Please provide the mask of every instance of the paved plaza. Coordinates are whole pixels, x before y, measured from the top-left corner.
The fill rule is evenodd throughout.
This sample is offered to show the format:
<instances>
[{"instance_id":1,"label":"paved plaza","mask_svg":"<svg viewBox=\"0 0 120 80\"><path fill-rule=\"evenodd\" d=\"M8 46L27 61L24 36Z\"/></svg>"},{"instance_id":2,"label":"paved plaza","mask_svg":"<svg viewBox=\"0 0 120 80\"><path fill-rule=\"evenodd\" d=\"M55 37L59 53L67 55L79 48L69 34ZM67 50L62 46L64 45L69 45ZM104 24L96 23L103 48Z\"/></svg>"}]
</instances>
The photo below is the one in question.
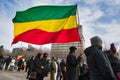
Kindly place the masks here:
<instances>
[{"instance_id":1,"label":"paved plaza","mask_svg":"<svg viewBox=\"0 0 120 80\"><path fill-rule=\"evenodd\" d=\"M22 71L20 72L15 71L0 71L0 80L26 80L26 76L28 74Z\"/></svg>"},{"instance_id":2,"label":"paved plaza","mask_svg":"<svg viewBox=\"0 0 120 80\"><path fill-rule=\"evenodd\" d=\"M27 80L26 77L27 73L26 73L23 71L17 72L19 71L0 71L0 80ZM47 77L43 80L49 80L49 78Z\"/></svg>"}]
</instances>

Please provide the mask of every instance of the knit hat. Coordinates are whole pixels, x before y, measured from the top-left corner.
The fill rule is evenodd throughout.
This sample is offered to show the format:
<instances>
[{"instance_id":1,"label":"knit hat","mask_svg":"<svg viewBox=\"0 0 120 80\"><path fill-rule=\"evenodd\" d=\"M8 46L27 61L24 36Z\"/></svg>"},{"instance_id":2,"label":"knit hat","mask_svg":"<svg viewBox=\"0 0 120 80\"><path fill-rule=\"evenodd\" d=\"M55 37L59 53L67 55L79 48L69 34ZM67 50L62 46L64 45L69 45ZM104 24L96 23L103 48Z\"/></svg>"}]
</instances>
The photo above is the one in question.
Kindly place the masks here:
<instances>
[{"instance_id":1,"label":"knit hat","mask_svg":"<svg viewBox=\"0 0 120 80\"><path fill-rule=\"evenodd\" d=\"M98 46L100 44L102 44L102 41L100 37L96 36L94 37L93 37L90 39L91 43L91 45Z\"/></svg>"},{"instance_id":2,"label":"knit hat","mask_svg":"<svg viewBox=\"0 0 120 80\"><path fill-rule=\"evenodd\" d=\"M116 48L113 42L110 46L110 50L114 53L116 53Z\"/></svg>"}]
</instances>

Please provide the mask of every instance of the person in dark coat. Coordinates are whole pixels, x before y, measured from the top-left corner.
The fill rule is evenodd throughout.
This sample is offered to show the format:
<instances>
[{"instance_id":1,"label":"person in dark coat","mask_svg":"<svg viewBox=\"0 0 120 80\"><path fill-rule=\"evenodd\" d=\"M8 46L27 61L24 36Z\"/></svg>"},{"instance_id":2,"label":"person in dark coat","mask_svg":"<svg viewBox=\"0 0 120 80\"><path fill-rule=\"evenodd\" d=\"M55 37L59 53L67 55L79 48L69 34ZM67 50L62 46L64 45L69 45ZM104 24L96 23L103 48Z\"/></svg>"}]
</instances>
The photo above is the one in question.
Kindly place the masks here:
<instances>
[{"instance_id":1,"label":"person in dark coat","mask_svg":"<svg viewBox=\"0 0 120 80\"><path fill-rule=\"evenodd\" d=\"M7 70L10 63L12 59L10 55L5 61L6 64L5 69L6 70Z\"/></svg>"},{"instance_id":2,"label":"person in dark coat","mask_svg":"<svg viewBox=\"0 0 120 80\"><path fill-rule=\"evenodd\" d=\"M87 55L87 59L90 75L90 80L116 80L116 78L113 71L109 60L107 56L102 50L102 41L98 36L94 36L96 37L91 38L91 46L85 49L85 52L84 50L86 57Z\"/></svg>"},{"instance_id":3,"label":"person in dark coat","mask_svg":"<svg viewBox=\"0 0 120 80\"><path fill-rule=\"evenodd\" d=\"M77 48L74 46L72 46L68 49L70 49L70 51L68 55L67 54L66 67L66 80L78 80L78 65L80 62L82 58L81 55L77 58L76 57L76 52Z\"/></svg>"},{"instance_id":4,"label":"person in dark coat","mask_svg":"<svg viewBox=\"0 0 120 80\"><path fill-rule=\"evenodd\" d=\"M89 71L88 66L86 64L82 64L84 65L80 66L80 73L79 80L90 80Z\"/></svg>"},{"instance_id":5,"label":"person in dark coat","mask_svg":"<svg viewBox=\"0 0 120 80\"><path fill-rule=\"evenodd\" d=\"M16 71L20 71L22 69L23 63L23 59L21 57L18 61L18 70Z\"/></svg>"},{"instance_id":6,"label":"person in dark coat","mask_svg":"<svg viewBox=\"0 0 120 80\"><path fill-rule=\"evenodd\" d=\"M0 47L0 54L1 56L4 50L4 46L2 44Z\"/></svg>"},{"instance_id":7,"label":"person in dark coat","mask_svg":"<svg viewBox=\"0 0 120 80\"><path fill-rule=\"evenodd\" d=\"M4 62L5 64L5 59L1 53L0 55L0 70L4 69L3 68Z\"/></svg>"},{"instance_id":8,"label":"person in dark coat","mask_svg":"<svg viewBox=\"0 0 120 80\"><path fill-rule=\"evenodd\" d=\"M38 73L37 74L36 80L43 80L44 76L44 72L43 74L44 71L45 65L43 58L43 54L42 53L38 53L35 59L34 60L34 71Z\"/></svg>"},{"instance_id":9,"label":"person in dark coat","mask_svg":"<svg viewBox=\"0 0 120 80\"><path fill-rule=\"evenodd\" d=\"M57 67L57 73L56 80L60 80L61 73L61 69L60 62L59 60L56 61Z\"/></svg>"},{"instance_id":10,"label":"person in dark coat","mask_svg":"<svg viewBox=\"0 0 120 80\"><path fill-rule=\"evenodd\" d=\"M117 57L115 57L116 53L116 49L114 45L114 43L112 43L110 47L110 50L104 52L107 54L107 55L109 59L114 72L115 73L116 73L120 72L120 63Z\"/></svg>"},{"instance_id":11,"label":"person in dark coat","mask_svg":"<svg viewBox=\"0 0 120 80\"><path fill-rule=\"evenodd\" d=\"M50 70L50 67L48 57L48 53L44 53L43 56L44 63L45 65L44 72L44 76L47 77Z\"/></svg>"},{"instance_id":12,"label":"person in dark coat","mask_svg":"<svg viewBox=\"0 0 120 80\"><path fill-rule=\"evenodd\" d=\"M64 60L64 58L60 63L60 64L62 75L60 78L60 79L61 80L61 78L64 78L62 80L66 80L65 76L66 70L65 71L66 64Z\"/></svg>"},{"instance_id":13,"label":"person in dark coat","mask_svg":"<svg viewBox=\"0 0 120 80\"><path fill-rule=\"evenodd\" d=\"M28 60L26 64L27 64L26 67L25 72L27 72L27 77L25 78L29 79L30 74L32 71L34 63L33 60L34 57L32 56L30 60Z\"/></svg>"}]
</instances>

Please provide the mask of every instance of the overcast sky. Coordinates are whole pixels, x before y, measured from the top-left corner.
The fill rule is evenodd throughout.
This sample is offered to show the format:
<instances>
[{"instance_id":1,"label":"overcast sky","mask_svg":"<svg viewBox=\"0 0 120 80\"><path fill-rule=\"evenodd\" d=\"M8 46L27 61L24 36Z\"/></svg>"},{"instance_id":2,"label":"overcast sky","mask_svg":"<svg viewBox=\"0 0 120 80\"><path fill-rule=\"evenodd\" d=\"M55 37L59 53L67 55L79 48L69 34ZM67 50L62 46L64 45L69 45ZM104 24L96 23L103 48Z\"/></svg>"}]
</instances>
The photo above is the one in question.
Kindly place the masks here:
<instances>
[{"instance_id":1,"label":"overcast sky","mask_svg":"<svg viewBox=\"0 0 120 80\"><path fill-rule=\"evenodd\" d=\"M120 0L0 0L0 45L4 45L4 48L11 50L12 48L17 47L25 46L28 44L22 43L18 43L14 45L11 46L11 43L14 37L13 34L13 30L14 26L13 25L12 20L14 17L16 13L16 11L20 11L25 10L29 8L34 6L47 5L65 5L78 4L79 15L80 19L80 23L83 27L83 35L85 38L85 47L91 46L90 45L90 41L88 40L92 37L97 35L101 37L103 41L107 46L111 43L114 42L117 46L118 50L120 46ZM46 45L49 47L51 46Z\"/></svg>"}]
</instances>

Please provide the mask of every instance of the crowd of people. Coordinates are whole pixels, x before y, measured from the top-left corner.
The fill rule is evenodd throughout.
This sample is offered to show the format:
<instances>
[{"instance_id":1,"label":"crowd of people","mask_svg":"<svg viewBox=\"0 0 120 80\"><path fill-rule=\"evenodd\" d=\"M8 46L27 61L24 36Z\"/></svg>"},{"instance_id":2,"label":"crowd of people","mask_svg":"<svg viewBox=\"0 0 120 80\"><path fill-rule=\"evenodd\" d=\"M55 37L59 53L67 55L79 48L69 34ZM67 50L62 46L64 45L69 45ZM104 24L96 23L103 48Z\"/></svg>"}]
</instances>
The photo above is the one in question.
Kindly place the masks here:
<instances>
[{"instance_id":1,"label":"crowd of people","mask_svg":"<svg viewBox=\"0 0 120 80\"><path fill-rule=\"evenodd\" d=\"M120 74L120 63L118 59L115 55L117 51L115 46L113 42L110 46L110 50L104 51L102 51L102 41L100 37L96 36L90 39L91 42L91 46L85 49L84 52L86 56L87 61L85 62L87 63L80 65L82 58L81 53L78 57L77 54L77 48L74 46L72 46L68 49L70 50L67 56L66 61L62 60L60 62L55 60L55 59L53 56L50 62L46 60L48 59L47 58L45 59L40 56L39 59L39 60L43 60L41 61L36 60L36 57L33 61L35 64L36 68L32 68L38 71L36 71L37 73L37 79L34 80L44 80L45 74L49 74L47 73L50 72L50 80L119 80ZM37 68L37 67L42 70L37 70ZM33 80L35 79L31 79L29 80ZM39 65L39 66L36 65L40 64ZM47 63L47 67L46 65ZM57 75L56 73L57 71Z\"/></svg>"},{"instance_id":2,"label":"crowd of people","mask_svg":"<svg viewBox=\"0 0 120 80\"><path fill-rule=\"evenodd\" d=\"M25 70L28 74L27 75L27 79L32 80L44 80L44 78L49 76L50 74L50 80L65 80L66 65L65 61L63 60L60 61L55 59L53 56L50 61L48 58L48 53L43 53L45 54L39 53L38 53L36 57L31 57L31 59L27 61L27 65Z\"/></svg>"},{"instance_id":3,"label":"crowd of people","mask_svg":"<svg viewBox=\"0 0 120 80\"><path fill-rule=\"evenodd\" d=\"M4 51L3 45L1 46L0 47L0 70L3 70L8 71L6 70L12 71L16 70L17 71L24 70L26 66L26 62L24 58L23 57L23 56L14 57L9 55L10 56L5 56L2 54Z\"/></svg>"},{"instance_id":4,"label":"crowd of people","mask_svg":"<svg viewBox=\"0 0 120 80\"><path fill-rule=\"evenodd\" d=\"M48 58L48 54L47 53L41 54L43 53L38 53L36 57L34 58L35 57L31 57L31 58L27 63L26 72L28 72L27 79L32 80L44 80L44 78L49 76L50 74L50 80L74 80L72 79L77 80L79 79L77 78L81 79L80 78L88 74L88 69L84 63L84 66L79 66L80 64L80 62L82 58L82 57L80 54L78 58L76 58L77 53L76 52L77 48L73 46L70 47L70 52L68 56L67 57L66 62L64 59L60 60L56 60L53 56L50 61ZM83 72L79 70L85 70L86 70L86 73L84 73L84 71ZM82 72L82 75L78 74L81 72Z\"/></svg>"},{"instance_id":5,"label":"crowd of people","mask_svg":"<svg viewBox=\"0 0 120 80\"><path fill-rule=\"evenodd\" d=\"M102 51L102 43L103 43L100 37L96 36L94 38L93 36L90 40L91 42L91 46L87 48L86 48L84 52L87 57L87 62L89 69L90 80L120 80L120 74L119 76L120 68L120 63L118 59L113 55L116 54L116 46L115 48L114 43L111 44L110 49L111 50L106 51Z\"/></svg>"},{"instance_id":6,"label":"crowd of people","mask_svg":"<svg viewBox=\"0 0 120 80\"><path fill-rule=\"evenodd\" d=\"M114 43L111 43L110 45L110 49L105 51L102 51L102 43L103 43L100 37L97 36L90 38L91 46L85 49L84 52L86 56L86 62L82 64L81 65L82 58L83 60L82 54L79 54L79 56L77 56L77 49L75 46L71 46L69 49L69 52L66 59L58 60L53 56L51 59L48 59L48 53L38 53L37 56L32 56L27 62L26 60L26 65L24 68L23 65L24 62L23 59L21 58L20 57L17 63L17 71L24 70L28 73L27 74L26 79L31 80L45 80L46 77L49 77L50 79L51 80L120 80L120 62L118 58L116 56L117 50ZM6 64L5 69L6 70L8 70L8 66L9 66L11 62L13 62L11 57L8 57L6 60L1 54L0 57L0 68L1 70L4 63Z\"/></svg>"},{"instance_id":7,"label":"crowd of people","mask_svg":"<svg viewBox=\"0 0 120 80\"><path fill-rule=\"evenodd\" d=\"M12 71L17 71L24 70L26 66L25 62L26 63L24 60L25 59L18 59L14 57L8 56L9 57L4 57L1 53L0 58L0 70L2 70L9 71L7 70Z\"/></svg>"}]
</instances>

